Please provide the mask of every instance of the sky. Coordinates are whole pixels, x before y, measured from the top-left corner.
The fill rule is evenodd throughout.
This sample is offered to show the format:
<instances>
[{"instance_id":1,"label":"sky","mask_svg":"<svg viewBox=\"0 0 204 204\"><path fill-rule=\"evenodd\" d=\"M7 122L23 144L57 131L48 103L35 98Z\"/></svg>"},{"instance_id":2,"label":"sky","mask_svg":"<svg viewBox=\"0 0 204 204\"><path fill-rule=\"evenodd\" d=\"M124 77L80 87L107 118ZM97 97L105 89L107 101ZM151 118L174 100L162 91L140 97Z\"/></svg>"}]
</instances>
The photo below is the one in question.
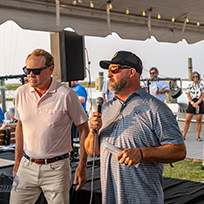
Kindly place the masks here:
<instances>
[{"instance_id":1,"label":"sky","mask_svg":"<svg viewBox=\"0 0 204 204\"><path fill-rule=\"evenodd\" d=\"M155 38L149 39L145 41L127 40L123 40L118 37L117 34L103 38L90 37L89 36L86 42L86 46L88 47L89 54L91 59L94 58L91 69L94 70L102 70L98 68L98 62L102 59L106 59L110 60L114 53L119 50L126 50L131 51L137 55L142 59L144 69L143 73L143 77L149 77L149 72L148 72L151 67L157 67L162 77L175 77L188 78L188 58L192 58L193 71L194 70L201 72L202 77L204 70L204 59L203 55L204 47L204 41L197 43L193 45L188 45L185 40L176 44L170 43L160 43L155 40Z\"/></svg>"},{"instance_id":2,"label":"sky","mask_svg":"<svg viewBox=\"0 0 204 204\"><path fill-rule=\"evenodd\" d=\"M104 77L107 78L107 71L105 71L99 67L99 61L103 59L110 60L116 51L123 50L131 51L140 57L143 63L144 70L142 75L144 78L149 77L148 71L152 66L156 66L159 70L161 77L173 77L188 78L188 58L192 58L193 70L200 72L203 78L204 66L204 59L203 55L204 45L204 41L202 41L192 45L188 45L185 40L178 43L165 43L157 42L154 38L148 39L144 41L128 40L121 39L116 33L114 33L104 38L85 36L85 46L90 62L91 78L93 82L98 76L98 72L104 72ZM22 74L22 67L25 66L25 60L28 54L37 48L42 48L50 52L50 32L44 32L34 31L28 30L24 30L18 26L14 21L8 21L0 25L0 76ZM88 61L86 56L86 62ZM85 79L87 82L88 78Z\"/></svg>"},{"instance_id":3,"label":"sky","mask_svg":"<svg viewBox=\"0 0 204 204\"><path fill-rule=\"evenodd\" d=\"M23 74L22 67L26 66L25 65L25 60L28 54L33 50L39 47L45 49L49 51L50 49L50 44L49 33L28 30L24 30L15 23L12 21L8 21L3 24L0 25L0 76L11 75Z\"/></svg>"}]
</instances>

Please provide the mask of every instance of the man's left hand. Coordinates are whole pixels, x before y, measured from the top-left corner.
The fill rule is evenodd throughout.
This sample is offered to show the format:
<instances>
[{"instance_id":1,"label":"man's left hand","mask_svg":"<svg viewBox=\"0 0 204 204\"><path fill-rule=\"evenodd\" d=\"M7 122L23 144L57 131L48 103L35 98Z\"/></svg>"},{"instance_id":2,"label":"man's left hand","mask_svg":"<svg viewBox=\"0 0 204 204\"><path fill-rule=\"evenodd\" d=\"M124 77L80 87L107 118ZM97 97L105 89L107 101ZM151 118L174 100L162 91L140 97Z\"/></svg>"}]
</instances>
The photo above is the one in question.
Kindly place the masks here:
<instances>
[{"instance_id":1,"label":"man's left hand","mask_svg":"<svg viewBox=\"0 0 204 204\"><path fill-rule=\"evenodd\" d=\"M117 155L117 161L118 159L120 163L125 165L126 166L130 167L131 166L137 164L141 161L141 157L140 150L138 149L122 149L124 150Z\"/></svg>"},{"instance_id":2,"label":"man's left hand","mask_svg":"<svg viewBox=\"0 0 204 204\"><path fill-rule=\"evenodd\" d=\"M77 191L79 189L83 187L85 183L87 178L86 171L86 166L83 166L83 167L79 165L78 166L75 172L75 174L74 184L75 184L79 183L78 184L75 190Z\"/></svg>"}]
</instances>

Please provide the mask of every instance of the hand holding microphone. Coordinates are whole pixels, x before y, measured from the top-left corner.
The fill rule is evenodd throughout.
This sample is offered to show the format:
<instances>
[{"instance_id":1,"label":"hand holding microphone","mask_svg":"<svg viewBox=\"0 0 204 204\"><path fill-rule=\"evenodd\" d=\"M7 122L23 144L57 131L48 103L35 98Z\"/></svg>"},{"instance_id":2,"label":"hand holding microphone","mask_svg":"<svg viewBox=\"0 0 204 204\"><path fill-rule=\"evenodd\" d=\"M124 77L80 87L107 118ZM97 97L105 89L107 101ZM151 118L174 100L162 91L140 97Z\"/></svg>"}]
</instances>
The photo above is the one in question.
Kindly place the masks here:
<instances>
[{"instance_id":1,"label":"hand holding microphone","mask_svg":"<svg viewBox=\"0 0 204 204\"><path fill-rule=\"evenodd\" d=\"M101 115L101 111L103 102L103 98L102 97L98 97L96 100L97 110L97 112L94 112L91 117L90 120L90 129L95 131L96 132L101 128L102 124Z\"/></svg>"},{"instance_id":2,"label":"hand holding microphone","mask_svg":"<svg viewBox=\"0 0 204 204\"><path fill-rule=\"evenodd\" d=\"M101 113L102 107L102 105L104 101L102 97L98 97L96 100L97 110L98 113Z\"/></svg>"},{"instance_id":3,"label":"hand holding microphone","mask_svg":"<svg viewBox=\"0 0 204 204\"><path fill-rule=\"evenodd\" d=\"M101 108L103 103L103 99L101 98L97 98L96 102L97 104L97 111L99 112L94 112L91 117L89 121L89 127L90 131L88 136L87 137L85 141L85 147L87 152L89 156L94 157L95 157L95 152L97 156L98 155L100 154L100 149L98 137L98 131L102 126L101 112Z\"/></svg>"}]
</instances>

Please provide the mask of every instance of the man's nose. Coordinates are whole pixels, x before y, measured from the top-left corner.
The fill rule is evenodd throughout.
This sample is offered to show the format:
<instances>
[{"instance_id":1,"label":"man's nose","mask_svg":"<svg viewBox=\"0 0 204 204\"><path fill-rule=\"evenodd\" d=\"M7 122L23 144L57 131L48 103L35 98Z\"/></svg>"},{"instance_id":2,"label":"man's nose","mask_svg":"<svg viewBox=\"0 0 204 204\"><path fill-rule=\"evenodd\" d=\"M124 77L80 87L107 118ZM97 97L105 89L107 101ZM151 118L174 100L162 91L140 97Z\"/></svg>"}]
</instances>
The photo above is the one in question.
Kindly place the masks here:
<instances>
[{"instance_id":1,"label":"man's nose","mask_svg":"<svg viewBox=\"0 0 204 204\"><path fill-rule=\"evenodd\" d=\"M113 74L112 73L110 70L108 73L108 78L111 78Z\"/></svg>"}]
</instances>

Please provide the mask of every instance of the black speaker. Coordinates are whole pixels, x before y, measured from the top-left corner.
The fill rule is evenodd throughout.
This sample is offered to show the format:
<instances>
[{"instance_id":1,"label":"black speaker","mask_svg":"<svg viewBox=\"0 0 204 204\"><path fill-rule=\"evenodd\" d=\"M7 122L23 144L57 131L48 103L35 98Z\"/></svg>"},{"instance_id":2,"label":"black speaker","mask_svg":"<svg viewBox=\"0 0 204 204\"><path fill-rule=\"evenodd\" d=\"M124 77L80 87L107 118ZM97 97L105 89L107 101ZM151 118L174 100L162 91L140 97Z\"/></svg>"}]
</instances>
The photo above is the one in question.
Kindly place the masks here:
<instances>
[{"instance_id":1,"label":"black speaker","mask_svg":"<svg viewBox=\"0 0 204 204\"><path fill-rule=\"evenodd\" d=\"M84 37L79 35L74 32L66 31L61 31L63 32L55 33L51 33L51 51L54 57L55 61L55 67L54 71L53 76L57 81L68 82L78 80L83 80L85 77L85 58L84 41Z\"/></svg>"}]
</instances>

